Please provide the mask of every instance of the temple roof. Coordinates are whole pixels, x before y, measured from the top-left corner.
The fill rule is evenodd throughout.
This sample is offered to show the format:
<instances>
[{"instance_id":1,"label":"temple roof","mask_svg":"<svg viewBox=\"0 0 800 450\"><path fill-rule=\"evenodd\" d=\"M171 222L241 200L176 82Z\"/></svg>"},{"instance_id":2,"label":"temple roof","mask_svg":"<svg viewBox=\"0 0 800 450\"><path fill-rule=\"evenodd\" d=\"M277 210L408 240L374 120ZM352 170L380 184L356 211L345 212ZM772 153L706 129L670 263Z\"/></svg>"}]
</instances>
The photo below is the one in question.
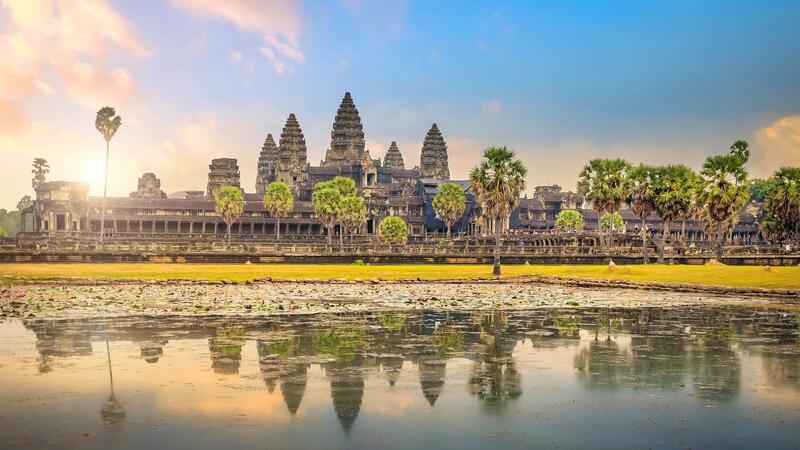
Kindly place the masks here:
<instances>
[{"instance_id":1,"label":"temple roof","mask_svg":"<svg viewBox=\"0 0 800 450\"><path fill-rule=\"evenodd\" d=\"M421 152L420 171L422 177L428 177L440 179L449 179L450 176L447 151L447 147L442 135L436 123L433 123L424 140Z\"/></svg>"},{"instance_id":2,"label":"temple roof","mask_svg":"<svg viewBox=\"0 0 800 450\"><path fill-rule=\"evenodd\" d=\"M304 136L298 121L294 113L290 113L283 128L281 133L278 153L280 159L290 161L295 160L304 164L307 159L307 150Z\"/></svg>"},{"instance_id":3,"label":"temple roof","mask_svg":"<svg viewBox=\"0 0 800 450\"><path fill-rule=\"evenodd\" d=\"M325 164L332 165L338 165L344 163L354 164L362 160L365 147L365 141L363 127L358 111L349 92L346 92L338 109L334 121L331 133L331 142L330 147L326 153Z\"/></svg>"},{"instance_id":4,"label":"temple roof","mask_svg":"<svg viewBox=\"0 0 800 450\"><path fill-rule=\"evenodd\" d=\"M395 141L392 141L384 159L384 166L396 170L405 170L404 161L402 155Z\"/></svg>"}]
</instances>

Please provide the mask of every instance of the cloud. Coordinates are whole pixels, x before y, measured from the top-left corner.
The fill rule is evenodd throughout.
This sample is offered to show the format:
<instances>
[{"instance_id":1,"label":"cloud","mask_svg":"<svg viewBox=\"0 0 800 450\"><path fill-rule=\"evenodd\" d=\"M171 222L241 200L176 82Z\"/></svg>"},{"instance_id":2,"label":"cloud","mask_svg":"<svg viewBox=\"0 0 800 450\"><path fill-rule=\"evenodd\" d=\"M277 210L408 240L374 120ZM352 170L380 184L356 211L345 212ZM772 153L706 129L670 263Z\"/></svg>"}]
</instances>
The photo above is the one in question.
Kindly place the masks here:
<instances>
[{"instance_id":1,"label":"cloud","mask_svg":"<svg viewBox=\"0 0 800 450\"><path fill-rule=\"evenodd\" d=\"M299 3L291 0L273 0L269 1L253 0L172 0L176 5L196 15L226 21L247 32L259 34L263 41L264 45L260 47L260 51L270 62L274 70L280 75L292 72L285 60L289 60L297 63L304 63L305 57L299 47L299 36L301 31L300 10Z\"/></svg>"},{"instance_id":2,"label":"cloud","mask_svg":"<svg viewBox=\"0 0 800 450\"><path fill-rule=\"evenodd\" d=\"M783 166L800 166L800 115L792 115L780 118L768 125L762 127L755 133L754 144L751 150L753 157L753 176L768 177L776 170Z\"/></svg>"},{"instance_id":3,"label":"cloud","mask_svg":"<svg viewBox=\"0 0 800 450\"><path fill-rule=\"evenodd\" d=\"M122 49L124 53L140 57L150 56L150 52L136 37L131 25L104 0L32 0L24 1L0 0L8 16L9 32L0 35L0 52L3 56L3 62L0 66L0 96L21 102L36 94L54 95L61 91L78 104L93 108L105 103L119 104L128 100L136 94L132 77L126 69L119 67L109 67L108 58L112 48ZM60 86L50 80L54 79Z\"/></svg>"},{"instance_id":4,"label":"cloud","mask_svg":"<svg viewBox=\"0 0 800 450\"><path fill-rule=\"evenodd\" d=\"M237 51L232 51L230 52L229 53L229 61L233 63L239 63L243 60L243 56L241 52Z\"/></svg>"},{"instance_id":5,"label":"cloud","mask_svg":"<svg viewBox=\"0 0 800 450\"><path fill-rule=\"evenodd\" d=\"M481 113L485 115L492 116L499 115L503 110L504 105L500 100L494 99L495 100L486 101L481 104Z\"/></svg>"}]
</instances>

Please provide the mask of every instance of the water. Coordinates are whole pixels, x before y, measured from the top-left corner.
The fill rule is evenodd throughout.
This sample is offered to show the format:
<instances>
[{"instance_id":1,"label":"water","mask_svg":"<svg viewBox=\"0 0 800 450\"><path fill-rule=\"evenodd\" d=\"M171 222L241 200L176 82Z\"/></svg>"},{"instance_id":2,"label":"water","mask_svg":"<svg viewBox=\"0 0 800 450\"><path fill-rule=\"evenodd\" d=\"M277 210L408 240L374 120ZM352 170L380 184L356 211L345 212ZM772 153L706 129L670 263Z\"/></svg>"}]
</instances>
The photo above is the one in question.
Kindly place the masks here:
<instances>
[{"instance_id":1,"label":"water","mask_svg":"<svg viewBox=\"0 0 800 450\"><path fill-rule=\"evenodd\" d=\"M254 319L210 318L149 318L7 321L0 325L0 448L273 448L277 449L370 448L797 448L800 444L800 313L778 309L686 307L679 309L602 309L477 313L394 313Z\"/></svg>"}]
</instances>

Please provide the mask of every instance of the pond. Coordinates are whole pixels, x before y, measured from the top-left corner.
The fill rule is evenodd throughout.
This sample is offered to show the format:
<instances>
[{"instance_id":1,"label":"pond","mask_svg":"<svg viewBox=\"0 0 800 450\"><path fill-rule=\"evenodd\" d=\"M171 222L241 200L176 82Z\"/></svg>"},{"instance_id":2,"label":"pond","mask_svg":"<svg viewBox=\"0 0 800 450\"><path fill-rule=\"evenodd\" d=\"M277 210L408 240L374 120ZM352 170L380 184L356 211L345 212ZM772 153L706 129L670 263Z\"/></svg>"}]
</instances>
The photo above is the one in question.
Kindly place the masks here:
<instances>
[{"instance_id":1,"label":"pond","mask_svg":"<svg viewBox=\"0 0 800 450\"><path fill-rule=\"evenodd\" d=\"M28 319L0 322L0 448L281 448L627 448L797 448L800 437L800 312L782 308L689 306L677 308L623 309L604 308L477 312L426 311L268 317L137 317L94 319Z\"/></svg>"}]
</instances>

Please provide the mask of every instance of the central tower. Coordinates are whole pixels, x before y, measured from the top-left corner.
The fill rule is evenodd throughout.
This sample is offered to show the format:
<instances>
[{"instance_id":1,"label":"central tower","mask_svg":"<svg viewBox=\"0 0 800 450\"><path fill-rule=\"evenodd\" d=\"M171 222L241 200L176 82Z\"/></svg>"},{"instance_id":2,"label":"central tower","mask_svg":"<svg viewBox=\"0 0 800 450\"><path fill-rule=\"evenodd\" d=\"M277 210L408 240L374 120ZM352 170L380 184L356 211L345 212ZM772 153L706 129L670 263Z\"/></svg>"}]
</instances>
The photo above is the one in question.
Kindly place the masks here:
<instances>
[{"instance_id":1,"label":"central tower","mask_svg":"<svg viewBox=\"0 0 800 450\"><path fill-rule=\"evenodd\" d=\"M339 167L359 164L363 161L365 150L365 137L361 120L357 109L349 92L346 93L337 111L331 134L331 144L321 165Z\"/></svg>"}]
</instances>

